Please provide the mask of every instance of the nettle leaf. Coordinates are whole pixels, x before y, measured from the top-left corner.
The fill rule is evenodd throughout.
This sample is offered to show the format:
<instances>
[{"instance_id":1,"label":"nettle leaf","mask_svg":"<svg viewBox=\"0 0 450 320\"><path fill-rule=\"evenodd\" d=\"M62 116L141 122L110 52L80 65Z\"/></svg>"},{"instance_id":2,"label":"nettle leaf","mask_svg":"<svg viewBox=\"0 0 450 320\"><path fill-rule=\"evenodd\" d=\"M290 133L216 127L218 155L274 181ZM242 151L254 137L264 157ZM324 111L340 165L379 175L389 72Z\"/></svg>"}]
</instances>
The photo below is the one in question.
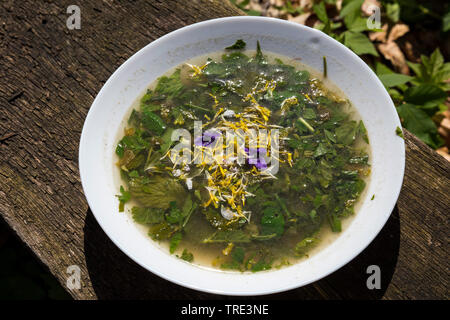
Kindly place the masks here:
<instances>
[{"instance_id":1,"label":"nettle leaf","mask_svg":"<svg viewBox=\"0 0 450 320\"><path fill-rule=\"evenodd\" d=\"M184 220L184 216L182 210L179 209L177 205L176 201L172 201L171 203L170 201L170 208L167 214L166 215L166 219L168 223L175 224L180 223Z\"/></svg>"},{"instance_id":2,"label":"nettle leaf","mask_svg":"<svg viewBox=\"0 0 450 320\"><path fill-rule=\"evenodd\" d=\"M176 232L170 239L169 250L172 255L176 250L178 246L182 239L182 233L180 232Z\"/></svg>"},{"instance_id":3,"label":"nettle leaf","mask_svg":"<svg viewBox=\"0 0 450 320\"><path fill-rule=\"evenodd\" d=\"M357 132L358 136L359 136L367 143L369 143L368 135L367 134L367 130L362 120L360 120L357 128Z\"/></svg>"},{"instance_id":4,"label":"nettle leaf","mask_svg":"<svg viewBox=\"0 0 450 320\"><path fill-rule=\"evenodd\" d=\"M137 207L133 207L131 210L133 220L140 224L151 224L160 223L164 221L164 210L160 209L150 208Z\"/></svg>"},{"instance_id":5,"label":"nettle leaf","mask_svg":"<svg viewBox=\"0 0 450 320\"><path fill-rule=\"evenodd\" d=\"M343 144L346 145L350 145L355 140L357 131L357 125L356 121L350 121L345 123L341 126L337 128L335 132L336 136L338 142Z\"/></svg>"},{"instance_id":6,"label":"nettle leaf","mask_svg":"<svg viewBox=\"0 0 450 320\"><path fill-rule=\"evenodd\" d=\"M374 46L367 36L360 32L346 31L344 38L344 44L351 49L358 55L366 54L370 54L375 56L379 56Z\"/></svg>"},{"instance_id":7,"label":"nettle leaf","mask_svg":"<svg viewBox=\"0 0 450 320\"><path fill-rule=\"evenodd\" d=\"M431 147L435 148L439 147L442 143L438 135L437 128L433 121L425 111L421 110L419 106L411 104L406 103L399 106L397 109L398 112L402 121L403 126L414 134Z\"/></svg>"},{"instance_id":8,"label":"nettle leaf","mask_svg":"<svg viewBox=\"0 0 450 320\"><path fill-rule=\"evenodd\" d=\"M447 93L441 89L437 86L432 84L422 84L422 85L410 87L405 91L404 96L405 101L412 104L419 105L436 106L445 101L447 97Z\"/></svg>"},{"instance_id":9,"label":"nettle leaf","mask_svg":"<svg viewBox=\"0 0 450 320\"><path fill-rule=\"evenodd\" d=\"M240 264L244 262L245 254L245 252L243 248L241 247L237 247L233 249L231 253L231 258L232 256L233 261L235 261Z\"/></svg>"},{"instance_id":10,"label":"nettle leaf","mask_svg":"<svg viewBox=\"0 0 450 320\"><path fill-rule=\"evenodd\" d=\"M162 119L156 114L150 111L145 110L142 114L142 118L141 120L144 127L154 133L158 135L159 135L163 134L166 128L166 125Z\"/></svg>"},{"instance_id":11,"label":"nettle leaf","mask_svg":"<svg viewBox=\"0 0 450 320\"><path fill-rule=\"evenodd\" d=\"M389 87L387 88L398 86L409 82L414 78L410 76L405 75L396 73L393 73L389 74L382 74L378 76L384 86Z\"/></svg>"},{"instance_id":12,"label":"nettle leaf","mask_svg":"<svg viewBox=\"0 0 450 320\"><path fill-rule=\"evenodd\" d=\"M184 87L181 81L180 76L180 69L177 69L172 75L168 76L163 76L159 78L154 92L158 94L166 97L170 99L174 98L180 94Z\"/></svg>"},{"instance_id":13,"label":"nettle leaf","mask_svg":"<svg viewBox=\"0 0 450 320\"><path fill-rule=\"evenodd\" d=\"M294 249L297 256L302 256L314 246L318 243L318 240L316 238L312 237L309 237L305 238L296 244L295 249Z\"/></svg>"},{"instance_id":14,"label":"nettle leaf","mask_svg":"<svg viewBox=\"0 0 450 320\"><path fill-rule=\"evenodd\" d=\"M129 180L129 190L132 198L138 201L143 205L147 207L166 209L170 208L170 202L177 201L179 206L183 205L182 200L186 198L186 192L182 186L174 179L160 176L156 176L154 177L145 179L143 178L134 178Z\"/></svg>"},{"instance_id":15,"label":"nettle leaf","mask_svg":"<svg viewBox=\"0 0 450 320\"><path fill-rule=\"evenodd\" d=\"M184 249L180 258L183 260L190 262L191 262L195 259L194 258L193 254L186 249Z\"/></svg>"},{"instance_id":16,"label":"nettle leaf","mask_svg":"<svg viewBox=\"0 0 450 320\"><path fill-rule=\"evenodd\" d=\"M240 50L245 48L246 44L242 39L238 39L234 44L230 46L225 48L227 50Z\"/></svg>"},{"instance_id":17,"label":"nettle leaf","mask_svg":"<svg viewBox=\"0 0 450 320\"><path fill-rule=\"evenodd\" d=\"M119 212L123 212L125 203L129 201L131 197L131 196L130 192L125 190L123 186L120 186L120 195L116 195L119 201Z\"/></svg>"},{"instance_id":18,"label":"nettle leaf","mask_svg":"<svg viewBox=\"0 0 450 320\"><path fill-rule=\"evenodd\" d=\"M203 241L203 243L219 243L226 242L243 243L250 242L250 236L242 230L240 229L236 229L238 230L220 230L216 232L211 236Z\"/></svg>"},{"instance_id":19,"label":"nettle leaf","mask_svg":"<svg viewBox=\"0 0 450 320\"><path fill-rule=\"evenodd\" d=\"M263 235L276 234L281 237L284 231L284 227L285 223L283 215L279 209L273 207L269 207L263 210L263 215L261 221L262 233Z\"/></svg>"}]
</instances>

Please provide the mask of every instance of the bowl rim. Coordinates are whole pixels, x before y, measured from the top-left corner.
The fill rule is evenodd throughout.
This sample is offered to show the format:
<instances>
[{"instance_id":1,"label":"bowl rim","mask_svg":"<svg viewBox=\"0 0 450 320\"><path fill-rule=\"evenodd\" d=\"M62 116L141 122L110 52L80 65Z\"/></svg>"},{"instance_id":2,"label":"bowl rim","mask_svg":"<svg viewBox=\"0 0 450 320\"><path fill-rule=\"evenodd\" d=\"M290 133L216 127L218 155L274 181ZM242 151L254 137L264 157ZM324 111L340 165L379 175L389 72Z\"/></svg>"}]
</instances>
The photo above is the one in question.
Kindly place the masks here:
<instances>
[{"instance_id":1,"label":"bowl rim","mask_svg":"<svg viewBox=\"0 0 450 320\"><path fill-rule=\"evenodd\" d=\"M94 110L107 87L112 83L120 72L128 64L150 49L157 46L164 41L168 41L182 33L204 27L212 27L217 24L231 22L237 22L256 21L265 22L269 21L281 25L293 26L301 30L316 33L317 36L333 41L335 45L339 47L352 57L359 66L365 70L377 86L383 89L385 94L389 98L390 106L396 111L393 102L382 83L372 70L361 58L348 48L342 44L319 30L315 29L296 23L275 18L266 17L244 16L235 16L206 20L186 26L173 31L153 41L137 51L116 69L104 84L96 96L89 110L85 120L80 138L79 151L78 156L80 177L83 190L89 206L96 220L108 237L119 249L140 266L158 276L164 279L182 286L199 291L222 295L239 296L261 295L272 294L286 291L304 286L323 278L334 272L351 261L363 251L375 238L385 225L391 214L397 202L403 182L405 165L405 144L403 138L401 142L403 148L400 152L400 176L397 187L394 189L390 187L392 194L389 213L385 214L382 220L369 237L364 238L364 243L354 248L352 252L347 254L345 259L343 259L325 272L300 283L294 283L280 287L270 288L256 291L249 288L244 290L240 289L233 291L227 291L220 288L206 288L190 283L185 283L179 280L171 278L162 272L152 270L124 248L120 242L109 231L104 222L96 214L94 208L94 203L88 194L87 182L83 177L86 172L87 163L84 163L86 143L87 142L86 131ZM401 129L401 125L397 112L395 120ZM276 271L266 271L272 273Z\"/></svg>"}]
</instances>

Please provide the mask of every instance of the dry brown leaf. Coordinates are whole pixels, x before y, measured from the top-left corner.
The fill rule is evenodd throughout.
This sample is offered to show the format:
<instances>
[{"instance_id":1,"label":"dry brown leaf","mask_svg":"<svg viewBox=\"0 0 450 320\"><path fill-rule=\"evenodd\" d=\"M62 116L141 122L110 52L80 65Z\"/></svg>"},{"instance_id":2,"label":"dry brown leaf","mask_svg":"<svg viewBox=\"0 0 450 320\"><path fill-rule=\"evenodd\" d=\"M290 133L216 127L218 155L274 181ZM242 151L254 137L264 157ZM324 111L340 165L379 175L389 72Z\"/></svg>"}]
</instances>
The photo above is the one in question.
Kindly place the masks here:
<instances>
[{"instance_id":1,"label":"dry brown leaf","mask_svg":"<svg viewBox=\"0 0 450 320\"><path fill-rule=\"evenodd\" d=\"M447 147L443 147L436 150L436 152L440 154L442 156L449 161L450 161L450 157L449 150Z\"/></svg>"},{"instance_id":2,"label":"dry brown leaf","mask_svg":"<svg viewBox=\"0 0 450 320\"><path fill-rule=\"evenodd\" d=\"M407 64L406 63L405 57L404 55L396 43L392 41L393 42L382 43L378 45L378 49L387 60L391 61L392 64L400 73L408 75L409 73L409 68Z\"/></svg>"},{"instance_id":3,"label":"dry brown leaf","mask_svg":"<svg viewBox=\"0 0 450 320\"><path fill-rule=\"evenodd\" d=\"M248 4L248 9L257 11L261 12L262 11L262 7L261 4L260 4L256 1L250 1L249 6Z\"/></svg>"},{"instance_id":4,"label":"dry brown leaf","mask_svg":"<svg viewBox=\"0 0 450 320\"><path fill-rule=\"evenodd\" d=\"M417 57L415 55L413 46L411 42L406 40L401 43L401 48L402 50L405 54L407 59L410 61L418 63L420 62L420 59Z\"/></svg>"},{"instance_id":5,"label":"dry brown leaf","mask_svg":"<svg viewBox=\"0 0 450 320\"><path fill-rule=\"evenodd\" d=\"M292 16L287 20L294 22L305 25L307 19L311 16L311 12L307 12L295 17L292 17Z\"/></svg>"},{"instance_id":6,"label":"dry brown leaf","mask_svg":"<svg viewBox=\"0 0 450 320\"><path fill-rule=\"evenodd\" d=\"M387 23L382 27L383 31L381 32L370 33L369 36L370 40L375 41L379 41L383 42L377 46L382 55L388 60L390 60L392 64L396 70L403 74L409 75L409 68L406 62L405 56L400 48L395 41L396 40L401 37L409 31L409 27L404 24L397 24L392 27L386 39Z\"/></svg>"},{"instance_id":7,"label":"dry brown leaf","mask_svg":"<svg viewBox=\"0 0 450 320\"><path fill-rule=\"evenodd\" d=\"M395 24L391 29L389 33L389 35L387 41L388 42L394 41L401 37L408 32L409 32L409 28L407 25L403 24Z\"/></svg>"},{"instance_id":8,"label":"dry brown leaf","mask_svg":"<svg viewBox=\"0 0 450 320\"><path fill-rule=\"evenodd\" d=\"M266 13L267 16L270 17L275 17L277 18L281 16L281 11L277 9L274 7L269 7Z\"/></svg>"},{"instance_id":9,"label":"dry brown leaf","mask_svg":"<svg viewBox=\"0 0 450 320\"><path fill-rule=\"evenodd\" d=\"M384 31L374 32L369 32L369 38L372 42L377 41L385 43L387 39L387 34L388 24L384 24L382 27L382 30Z\"/></svg>"},{"instance_id":10,"label":"dry brown leaf","mask_svg":"<svg viewBox=\"0 0 450 320\"><path fill-rule=\"evenodd\" d=\"M304 9L311 9L313 5L314 0L300 0L300 2L299 6Z\"/></svg>"},{"instance_id":11,"label":"dry brown leaf","mask_svg":"<svg viewBox=\"0 0 450 320\"><path fill-rule=\"evenodd\" d=\"M450 132L450 119L446 117L444 118L443 118L440 124L440 128L441 127L447 132L447 136Z\"/></svg>"},{"instance_id":12,"label":"dry brown leaf","mask_svg":"<svg viewBox=\"0 0 450 320\"><path fill-rule=\"evenodd\" d=\"M338 12L340 12L342 8L342 6L343 0L337 0L336 3L336 8Z\"/></svg>"},{"instance_id":13,"label":"dry brown leaf","mask_svg":"<svg viewBox=\"0 0 450 320\"><path fill-rule=\"evenodd\" d=\"M285 1L283 0L270 0L270 5L274 6L281 7L285 5Z\"/></svg>"}]
</instances>

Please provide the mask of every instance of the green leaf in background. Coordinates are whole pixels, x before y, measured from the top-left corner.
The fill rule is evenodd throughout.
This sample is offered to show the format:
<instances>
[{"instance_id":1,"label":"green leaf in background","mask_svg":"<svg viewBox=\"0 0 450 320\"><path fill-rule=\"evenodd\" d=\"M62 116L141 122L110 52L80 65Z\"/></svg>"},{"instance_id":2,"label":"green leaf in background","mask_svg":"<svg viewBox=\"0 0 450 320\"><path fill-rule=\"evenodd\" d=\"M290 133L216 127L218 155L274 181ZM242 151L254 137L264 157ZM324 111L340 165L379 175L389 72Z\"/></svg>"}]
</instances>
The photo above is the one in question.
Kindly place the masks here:
<instances>
[{"instance_id":1,"label":"green leaf in background","mask_svg":"<svg viewBox=\"0 0 450 320\"><path fill-rule=\"evenodd\" d=\"M447 97L447 93L441 89L437 86L432 84L423 84L418 86L414 86L407 89L404 94L404 98L407 103L418 105L436 106L445 101Z\"/></svg>"},{"instance_id":2,"label":"green leaf in background","mask_svg":"<svg viewBox=\"0 0 450 320\"><path fill-rule=\"evenodd\" d=\"M363 31L370 30L367 25L367 19L362 17L356 17L356 18L346 23L346 27L351 31L356 32L361 32Z\"/></svg>"},{"instance_id":3,"label":"green leaf in background","mask_svg":"<svg viewBox=\"0 0 450 320\"><path fill-rule=\"evenodd\" d=\"M450 30L450 11L443 17L442 24L442 31L445 32L446 32Z\"/></svg>"},{"instance_id":4,"label":"green leaf in background","mask_svg":"<svg viewBox=\"0 0 450 320\"><path fill-rule=\"evenodd\" d=\"M395 23L399 21L400 17L400 5L397 3L387 3L386 6L386 14L389 19L393 22Z\"/></svg>"},{"instance_id":5,"label":"green leaf in background","mask_svg":"<svg viewBox=\"0 0 450 320\"><path fill-rule=\"evenodd\" d=\"M346 16L360 14L360 10L364 0L349 0L343 2L341 11L340 12L340 17L345 18Z\"/></svg>"},{"instance_id":6,"label":"green leaf in background","mask_svg":"<svg viewBox=\"0 0 450 320\"><path fill-rule=\"evenodd\" d=\"M230 0L231 2L248 15L253 16L260 16L261 14L261 12L254 10L249 9L245 9L245 7L249 4L250 0L245 0L241 2L238 3L237 0Z\"/></svg>"},{"instance_id":7,"label":"green leaf in background","mask_svg":"<svg viewBox=\"0 0 450 320\"><path fill-rule=\"evenodd\" d=\"M398 112L402 121L403 126L414 134L418 137L423 141L434 148L439 147L442 143L437 131L437 127L426 112L420 109L420 107L416 105L406 103L401 105L397 109Z\"/></svg>"},{"instance_id":8,"label":"green leaf in background","mask_svg":"<svg viewBox=\"0 0 450 320\"><path fill-rule=\"evenodd\" d=\"M320 21L321 21L326 24L329 20L326 10L325 4L323 1L319 3L314 5L313 8L314 13L316 14Z\"/></svg>"},{"instance_id":9,"label":"green leaf in background","mask_svg":"<svg viewBox=\"0 0 450 320\"><path fill-rule=\"evenodd\" d=\"M382 83L388 88L398 86L407 83L413 79L413 77L401 74L396 73L393 73L389 74L383 74L379 75L379 77Z\"/></svg>"},{"instance_id":10,"label":"green leaf in background","mask_svg":"<svg viewBox=\"0 0 450 320\"><path fill-rule=\"evenodd\" d=\"M285 11L291 14L301 14L303 11L301 6L299 6L295 8L294 7L292 4L292 2L288 0L284 6L280 8L281 11Z\"/></svg>"},{"instance_id":11,"label":"green leaf in background","mask_svg":"<svg viewBox=\"0 0 450 320\"><path fill-rule=\"evenodd\" d=\"M416 79L412 82L416 84L427 83L435 84L445 91L450 90L450 83L444 82L450 78L450 63L444 63L444 59L438 47L429 57L421 55L422 64L408 62L409 67L413 70L416 75Z\"/></svg>"},{"instance_id":12,"label":"green leaf in background","mask_svg":"<svg viewBox=\"0 0 450 320\"><path fill-rule=\"evenodd\" d=\"M350 31L347 31L343 34L345 34L344 40L344 44L354 51L355 53L359 55L366 54L370 54L375 56L379 56L374 46L367 36L362 33Z\"/></svg>"},{"instance_id":13,"label":"green leaf in background","mask_svg":"<svg viewBox=\"0 0 450 320\"><path fill-rule=\"evenodd\" d=\"M378 76L385 74L391 74L396 73L384 64L380 62L375 62L375 71Z\"/></svg>"},{"instance_id":14,"label":"green leaf in background","mask_svg":"<svg viewBox=\"0 0 450 320\"><path fill-rule=\"evenodd\" d=\"M344 2L343 6L340 12L340 17L344 18L344 22L348 29L351 30L353 25L356 30L356 25L361 25L361 21L358 19L361 19L361 7L364 1L365 0L351 0L353 1L348 1ZM364 25L366 25L366 19L362 19L364 20Z\"/></svg>"}]
</instances>

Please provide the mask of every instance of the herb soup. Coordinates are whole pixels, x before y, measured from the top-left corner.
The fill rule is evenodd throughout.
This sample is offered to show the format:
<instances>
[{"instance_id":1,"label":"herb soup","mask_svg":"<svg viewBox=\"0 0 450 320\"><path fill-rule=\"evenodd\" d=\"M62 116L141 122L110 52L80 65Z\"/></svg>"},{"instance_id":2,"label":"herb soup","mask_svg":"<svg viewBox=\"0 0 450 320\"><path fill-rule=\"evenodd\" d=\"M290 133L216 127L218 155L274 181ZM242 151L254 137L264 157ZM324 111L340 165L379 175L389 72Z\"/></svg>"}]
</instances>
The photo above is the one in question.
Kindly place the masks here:
<instances>
[{"instance_id":1,"label":"herb soup","mask_svg":"<svg viewBox=\"0 0 450 320\"><path fill-rule=\"evenodd\" d=\"M119 135L116 149L118 169L115 174L120 182L119 211L129 211L133 218L149 236L179 258L205 266L229 270L253 272L277 268L297 262L308 257L333 241L354 215L370 174L369 156L370 152L366 129L349 100L322 74L289 58L263 53L258 42L256 51L245 50L246 43L238 39L235 44L219 53L193 59L160 77L132 107Z\"/></svg>"}]
</instances>

